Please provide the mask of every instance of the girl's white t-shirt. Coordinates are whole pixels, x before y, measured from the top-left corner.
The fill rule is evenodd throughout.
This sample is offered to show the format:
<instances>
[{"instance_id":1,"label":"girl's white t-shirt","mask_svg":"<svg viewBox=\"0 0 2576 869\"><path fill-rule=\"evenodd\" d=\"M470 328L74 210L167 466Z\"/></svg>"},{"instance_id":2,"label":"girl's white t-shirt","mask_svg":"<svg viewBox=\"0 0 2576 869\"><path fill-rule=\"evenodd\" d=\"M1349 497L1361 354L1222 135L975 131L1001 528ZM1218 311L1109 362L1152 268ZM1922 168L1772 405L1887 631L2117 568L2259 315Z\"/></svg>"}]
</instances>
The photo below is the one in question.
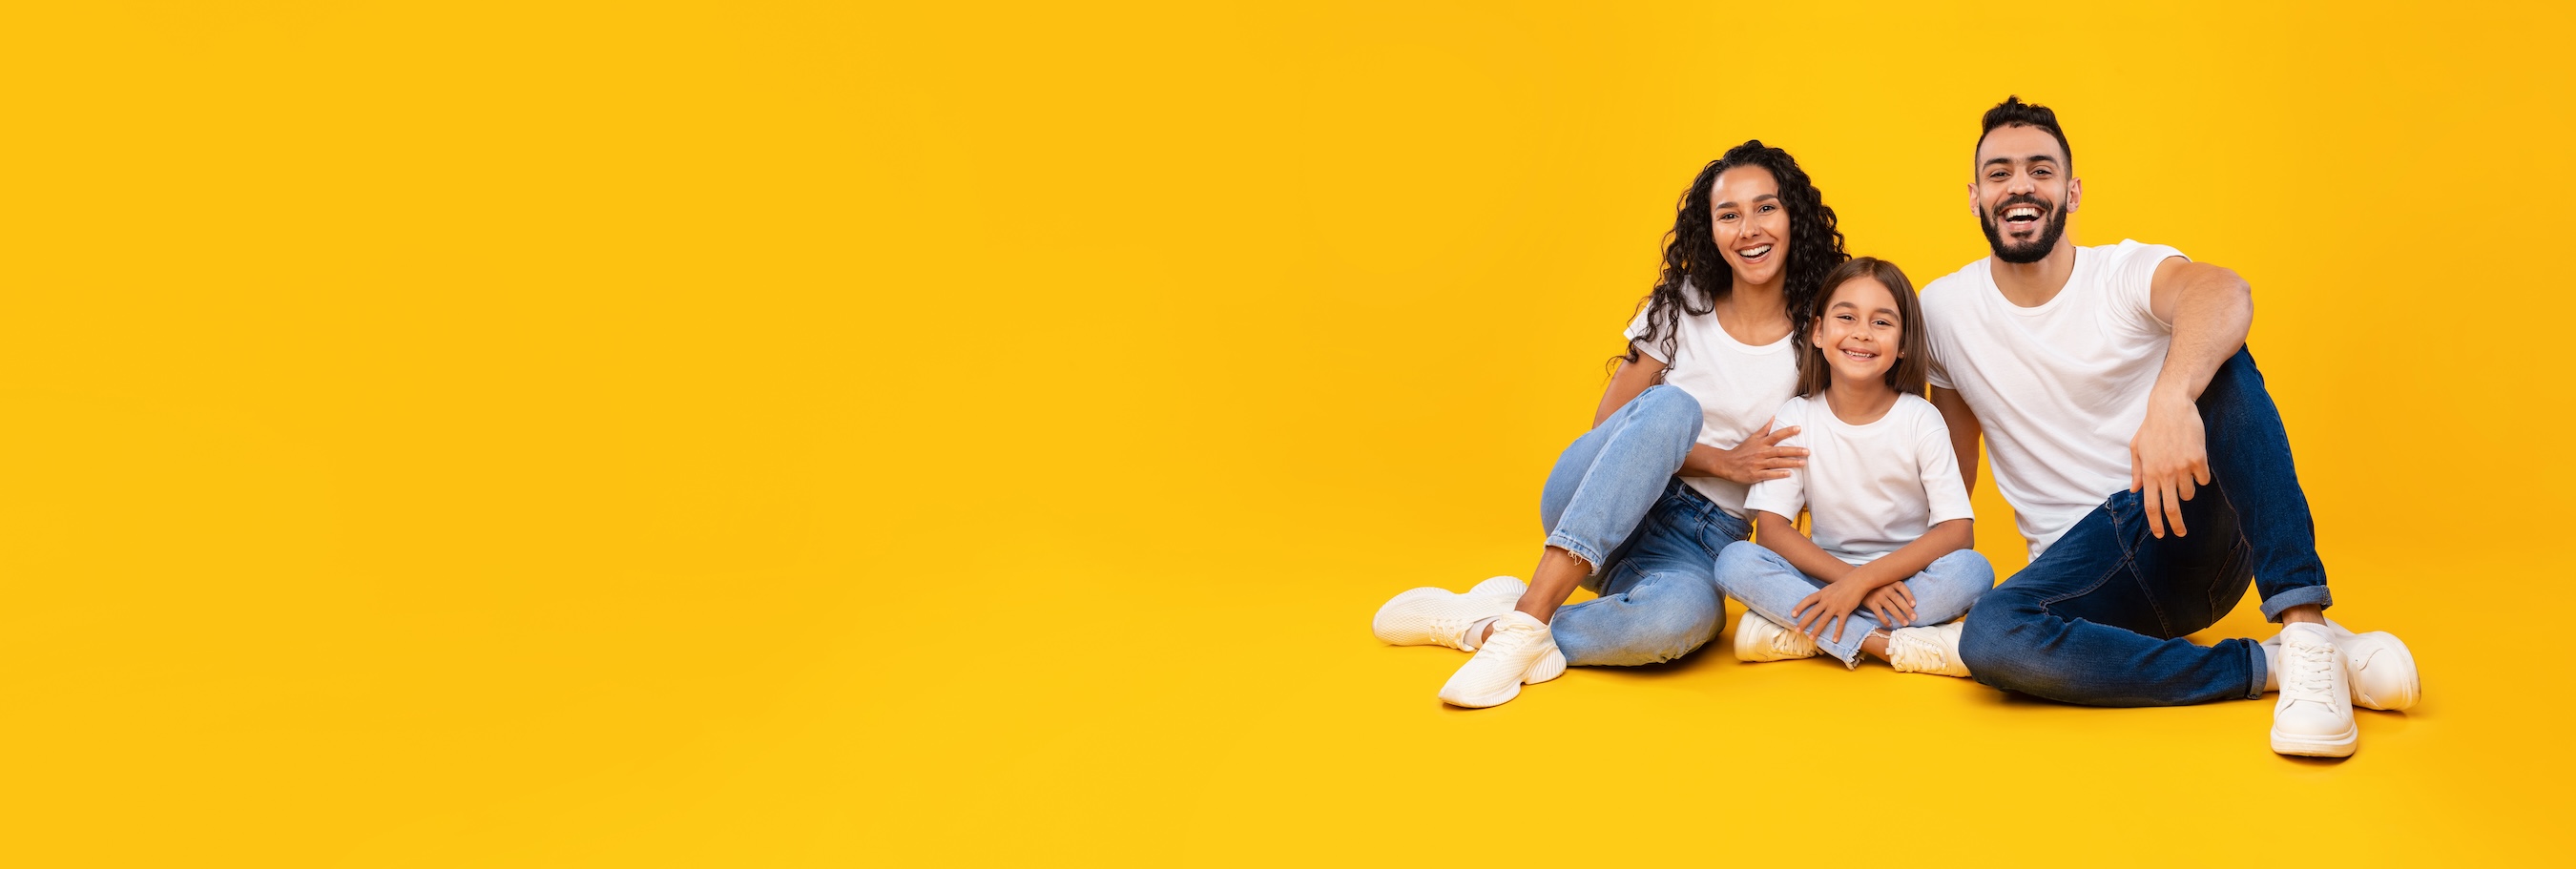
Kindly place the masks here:
<instances>
[{"instance_id":1,"label":"girl's white t-shirt","mask_svg":"<svg viewBox=\"0 0 2576 869\"><path fill-rule=\"evenodd\" d=\"M1647 312L1641 310L1624 334L1643 354L1668 365L1664 382L1682 389L1701 405L1704 421L1697 442L1721 449L1732 449L1763 428L1781 402L1794 393L1796 380L1795 355L1788 336L1763 346L1746 345L1727 333L1714 313L1692 314L1680 310L1672 358L1666 358L1660 341L1644 340L1648 333ZM1747 485L1716 477L1683 476L1684 482L1730 515L1743 518ZM1682 290L1691 307L1709 307L1709 301L1686 282Z\"/></svg>"},{"instance_id":2,"label":"girl's white t-shirt","mask_svg":"<svg viewBox=\"0 0 2576 869\"><path fill-rule=\"evenodd\" d=\"M1913 542L1939 522L1974 517L1970 499L1960 475L1946 426L1934 404L1918 396L1903 393L1880 419L1860 426L1841 421L1822 396L1789 398L1776 412L1777 425L1802 427L1800 433L1782 444L1810 449L1807 464L1784 478L1761 481L1751 487L1746 508L1794 518L1803 506L1811 515L1811 539L1828 553L1850 564L1865 564Z\"/></svg>"},{"instance_id":3,"label":"girl's white t-shirt","mask_svg":"<svg viewBox=\"0 0 2576 869\"><path fill-rule=\"evenodd\" d=\"M2125 240L2117 245L2077 247L2069 280L2050 302L2025 308L2006 300L1993 278L1991 259L1981 259L1924 287L1920 295L1931 358L1928 373L1931 386L1956 390L1980 421L1998 490L2011 504L2033 560L2106 498L2129 487L2131 468L2129 444L2143 422L2149 392L2165 360L2173 329L2154 315L2150 302L2152 277L2162 261L2185 256L2172 247Z\"/></svg>"}]
</instances>

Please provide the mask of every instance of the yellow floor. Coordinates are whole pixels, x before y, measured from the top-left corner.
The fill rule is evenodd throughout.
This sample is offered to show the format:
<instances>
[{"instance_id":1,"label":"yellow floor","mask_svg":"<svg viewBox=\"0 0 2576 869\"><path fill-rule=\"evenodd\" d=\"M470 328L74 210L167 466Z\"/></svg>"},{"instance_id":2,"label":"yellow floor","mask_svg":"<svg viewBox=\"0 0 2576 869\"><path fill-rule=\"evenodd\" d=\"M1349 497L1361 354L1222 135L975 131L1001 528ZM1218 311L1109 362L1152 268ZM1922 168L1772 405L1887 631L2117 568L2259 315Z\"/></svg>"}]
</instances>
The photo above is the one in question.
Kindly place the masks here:
<instances>
[{"instance_id":1,"label":"yellow floor","mask_svg":"<svg viewBox=\"0 0 2576 869\"><path fill-rule=\"evenodd\" d=\"M15 866L1683 865L2483 865L2570 847L2565 523L2575 485L2564 347L2568 12L2544 3L2346 4L2329 11L2193 0L2137 10L1924 4L1494 3L1069 4L265 2L20 5L0 34L12 94L0 289L0 864ZM2345 623L2410 640L2427 694L2409 714L2364 713L2361 753L2340 763L2271 755L2265 703L2102 711L2011 699L1967 682L1811 661L1739 666L1721 650L1656 669L1578 670L1496 710L1445 709L1433 698L1459 654L1376 644L1365 622L1396 591L1528 571L1540 479L1589 417L1684 181L1728 146L1755 136L1795 152L1839 212L1851 246L1929 279L1984 254L1961 200L1977 113L2013 92L2063 112L2085 193L2076 240L2167 242L2256 286L2255 350L2290 427ZM1977 493L1981 548L2007 574L2022 558L1991 484ZM2242 610L2210 635L2269 631Z\"/></svg>"}]
</instances>

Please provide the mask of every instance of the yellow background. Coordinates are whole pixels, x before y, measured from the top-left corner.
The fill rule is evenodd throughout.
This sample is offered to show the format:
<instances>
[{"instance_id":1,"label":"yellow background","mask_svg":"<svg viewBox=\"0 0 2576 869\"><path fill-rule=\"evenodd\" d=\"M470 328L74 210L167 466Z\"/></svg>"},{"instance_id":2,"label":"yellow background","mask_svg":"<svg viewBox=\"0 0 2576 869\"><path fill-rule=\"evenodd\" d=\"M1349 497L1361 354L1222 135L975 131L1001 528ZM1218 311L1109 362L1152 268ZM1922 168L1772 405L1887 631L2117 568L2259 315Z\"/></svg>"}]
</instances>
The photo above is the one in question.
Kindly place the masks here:
<instances>
[{"instance_id":1,"label":"yellow background","mask_svg":"<svg viewBox=\"0 0 2576 869\"><path fill-rule=\"evenodd\" d=\"M1556 863L1600 860L1892 862L2451 862L2567 845L2566 419L2568 15L2539 4L2160 4L2154 12L1944 2L1804 11L1711 4L856 5L849 4L19 3L0 26L8 121L0 213L0 860L16 865L885 865L1004 861ZM2255 347L2290 426L2345 621L2411 641L2428 695L2411 714L2363 713L2361 754L2337 764L2266 751L2269 703L2100 711L2009 698L1966 682L1807 662L1751 667L1714 648L1673 667L1576 671L1493 711L1444 709L1433 696L1458 654L1376 644L1364 622L1395 591L1525 572L1536 556L1535 492L1556 450L1582 430L1691 173L1748 136L1791 149L1840 212L1852 246L1930 280L1984 253L1963 200L1978 113L2013 92L2061 111L2087 191L2077 239L2159 241L2244 273L2257 289ZM2008 572L2022 551L1990 484L1979 491L1981 549ZM2267 635L2251 602L2206 636Z\"/></svg>"}]
</instances>

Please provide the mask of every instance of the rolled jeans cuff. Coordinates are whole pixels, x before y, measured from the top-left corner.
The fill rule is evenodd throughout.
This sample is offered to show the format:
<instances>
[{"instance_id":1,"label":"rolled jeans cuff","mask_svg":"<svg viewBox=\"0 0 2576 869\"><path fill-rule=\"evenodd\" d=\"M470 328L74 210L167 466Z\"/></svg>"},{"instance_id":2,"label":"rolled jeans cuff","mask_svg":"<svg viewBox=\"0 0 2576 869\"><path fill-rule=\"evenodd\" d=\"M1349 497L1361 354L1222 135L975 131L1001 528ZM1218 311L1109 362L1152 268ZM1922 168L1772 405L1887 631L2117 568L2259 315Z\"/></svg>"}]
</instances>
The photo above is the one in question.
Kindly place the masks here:
<instances>
[{"instance_id":1,"label":"rolled jeans cuff","mask_svg":"<svg viewBox=\"0 0 2576 869\"><path fill-rule=\"evenodd\" d=\"M2312 604L2325 608L2332 607L2331 594L2327 587L2321 584L2294 588L2264 599L2260 609L2267 621L2277 623L2281 621L2281 613L2289 608Z\"/></svg>"},{"instance_id":2,"label":"rolled jeans cuff","mask_svg":"<svg viewBox=\"0 0 2576 869\"><path fill-rule=\"evenodd\" d=\"M2268 662L2261 643L2250 640L2245 641L2251 657L2250 673L2251 677L2247 699L2260 700L2264 695L2268 677Z\"/></svg>"},{"instance_id":3,"label":"rolled jeans cuff","mask_svg":"<svg viewBox=\"0 0 2576 869\"><path fill-rule=\"evenodd\" d=\"M1551 534L1545 542L1546 546L1562 549L1584 562L1588 574L1597 574L1602 568L1602 554L1580 541L1560 532Z\"/></svg>"}]
</instances>

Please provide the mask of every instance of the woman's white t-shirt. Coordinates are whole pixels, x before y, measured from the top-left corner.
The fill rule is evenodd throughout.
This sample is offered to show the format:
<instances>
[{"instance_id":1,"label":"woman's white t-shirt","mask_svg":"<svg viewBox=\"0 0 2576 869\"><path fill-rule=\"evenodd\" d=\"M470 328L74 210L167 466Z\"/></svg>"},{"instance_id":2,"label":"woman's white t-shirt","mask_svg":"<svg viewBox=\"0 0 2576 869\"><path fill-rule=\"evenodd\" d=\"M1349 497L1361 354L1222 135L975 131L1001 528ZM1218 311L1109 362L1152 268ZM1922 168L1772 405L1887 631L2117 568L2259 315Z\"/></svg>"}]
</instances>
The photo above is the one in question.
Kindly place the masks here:
<instances>
[{"instance_id":1,"label":"woman's white t-shirt","mask_svg":"<svg viewBox=\"0 0 2576 869\"><path fill-rule=\"evenodd\" d=\"M1647 311L1641 311L1624 333L1642 353L1667 365L1664 382L1682 389L1700 404L1705 421L1696 442L1720 449L1732 449L1765 427L1775 409L1796 390L1795 354L1788 336L1762 346L1746 345L1727 333L1714 313L1690 314L1685 307L1679 314L1672 358L1667 358L1660 340L1648 340ZM1684 482L1730 515L1743 518L1747 485L1716 477L1683 476ZM1684 283L1683 294L1692 307L1711 307L1692 285Z\"/></svg>"},{"instance_id":2,"label":"woman's white t-shirt","mask_svg":"<svg viewBox=\"0 0 2576 869\"><path fill-rule=\"evenodd\" d=\"M1918 395L1903 394L1879 420L1857 426L1839 419L1822 396L1791 398L1776 410L1777 426L1800 426L1801 432L1781 443L1810 449L1807 464L1784 478L1761 481L1751 487L1746 508L1794 518L1802 506L1811 512L1812 541L1828 553L1850 564L1865 564L1909 544L1943 521L1974 517L1970 499L1961 478L1946 425L1936 407Z\"/></svg>"}]
</instances>

